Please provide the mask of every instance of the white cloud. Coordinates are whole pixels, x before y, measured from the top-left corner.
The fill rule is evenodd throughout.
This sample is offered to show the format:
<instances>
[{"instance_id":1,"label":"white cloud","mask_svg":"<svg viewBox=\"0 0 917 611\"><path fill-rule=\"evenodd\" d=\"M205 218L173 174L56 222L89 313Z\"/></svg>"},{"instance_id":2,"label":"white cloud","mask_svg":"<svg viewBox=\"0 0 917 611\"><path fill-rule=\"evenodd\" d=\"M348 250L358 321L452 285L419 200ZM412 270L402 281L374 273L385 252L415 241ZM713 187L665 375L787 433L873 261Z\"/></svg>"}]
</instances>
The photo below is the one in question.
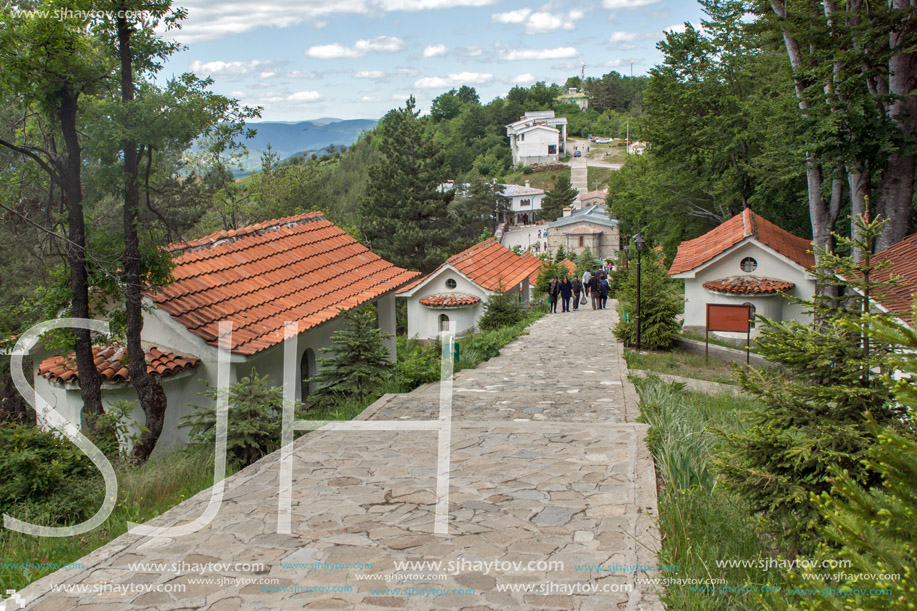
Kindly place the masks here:
<instances>
[{"instance_id":1,"label":"white cloud","mask_svg":"<svg viewBox=\"0 0 917 611\"><path fill-rule=\"evenodd\" d=\"M260 70L263 71L267 69L273 68L276 62L268 60L253 60L245 62L238 61L232 62L214 61L205 63L195 59L190 65L190 70L195 73L203 75L214 76L240 76L250 74Z\"/></svg>"},{"instance_id":2,"label":"white cloud","mask_svg":"<svg viewBox=\"0 0 917 611\"><path fill-rule=\"evenodd\" d=\"M181 5L188 9L188 18L183 22L181 30L174 30L166 34L171 39L176 39L186 44L207 40L219 39L263 28L287 28L307 22L319 29L326 26L330 17L337 15L364 15L377 16L394 11L412 12L460 7L481 7L495 4L498 0L336 0L332 2L324 0L237 0L228 3L223 0L187 0Z\"/></svg>"},{"instance_id":3,"label":"white cloud","mask_svg":"<svg viewBox=\"0 0 917 611\"><path fill-rule=\"evenodd\" d=\"M278 73L275 71L265 71L260 74L259 78L262 79L268 79L276 77Z\"/></svg>"},{"instance_id":4,"label":"white cloud","mask_svg":"<svg viewBox=\"0 0 917 611\"><path fill-rule=\"evenodd\" d=\"M445 55L448 51L448 49L445 45L441 44L435 45L430 45L425 48L423 54L424 58L431 58Z\"/></svg>"},{"instance_id":5,"label":"white cloud","mask_svg":"<svg viewBox=\"0 0 917 611\"><path fill-rule=\"evenodd\" d=\"M493 74L481 73L462 72L458 73L450 74L446 76L430 77L421 78L414 83L414 87L421 89L444 89L451 88L463 85L480 85L492 82L494 78Z\"/></svg>"},{"instance_id":6,"label":"white cloud","mask_svg":"<svg viewBox=\"0 0 917 611\"><path fill-rule=\"evenodd\" d=\"M571 59L579 56L579 52L575 48L569 47L559 47L561 48L532 50L503 50L499 52L500 59L509 61L530 60L563 59Z\"/></svg>"},{"instance_id":7,"label":"white cloud","mask_svg":"<svg viewBox=\"0 0 917 611\"><path fill-rule=\"evenodd\" d=\"M677 24L666 27L663 31L664 32L684 33L686 30L686 25L683 23Z\"/></svg>"},{"instance_id":8,"label":"white cloud","mask_svg":"<svg viewBox=\"0 0 917 611\"><path fill-rule=\"evenodd\" d=\"M274 96L265 98L265 102L280 102L307 103L316 102L322 100L323 96L318 91L302 91L283 96Z\"/></svg>"},{"instance_id":9,"label":"white cloud","mask_svg":"<svg viewBox=\"0 0 917 611\"><path fill-rule=\"evenodd\" d=\"M469 57L478 57L483 55L483 49L475 45L471 45L462 50L464 54Z\"/></svg>"},{"instance_id":10,"label":"white cloud","mask_svg":"<svg viewBox=\"0 0 917 611\"><path fill-rule=\"evenodd\" d=\"M658 0L602 0L602 6L607 9L612 10L627 9L650 5L660 1Z\"/></svg>"},{"instance_id":11,"label":"white cloud","mask_svg":"<svg viewBox=\"0 0 917 611\"><path fill-rule=\"evenodd\" d=\"M397 69L395 74L399 77L404 77L411 78L416 77L420 75L420 71L414 68L402 68Z\"/></svg>"},{"instance_id":12,"label":"white cloud","mask_svg":"<svg viewBox=\"0 0 917 611\"><path fill-rule=\"evenodd\" d=\"M532 11L526 8L502 13L494 13L491 18L493 22L507 24L524 24Z\"/></svg>"},{"instance_id":13,"label":"white cloud","mask_svg":"<svg viewBox=\"0 0 917 611\"><path fill-rule=\"evenodd\" d=\"M369 71L358 71L353 74L353 78L364 79L382 79L386 76L384 72L377 70L371 70Z\"/></svg>"},{"instance_id":14,"label":"white cloud","mask_svg":"<svg viewBox=\"0 0 917 611\"><path fill-rule=\"evenodd\" d=\"M535 83L536 79L533 74L529 73L525 73L520 75L519 75L511 80L512 84L527 86Z\"/></svg>"},{"instance_id":15,"label":"white cloud","mask_svg":"<svg viewBox=\"0 0 917 611\"><path fill-rule=\"evenodd\" d=\"M635 41L638 37L637 33L630 32L616 31L611 36L609 39L609 42L616 43L631 42Z\"/></svg>"},{"instance_id":16,"label":"white cloud","mask_svg":"<svg viewBox=\"0 0 917 611\"><path fill-rule=\"evenodd\" d=\"M402 39L390 36L380 36L370 39L357 40L353 46L347 47L337 43L310 47L306 52L308 56L317 59L329 59L358 58L372 52L383 53L392 53L402 50L406 44Z\"/></svg>"},{"instance_id":17,"label":"white cloud","mask_svg":"<svg viewBox=\"0 0 917 611\"><path fill-rule=\"evenodd\" d=\"M285 75L287 78L306 79L317 79L321 76L315 72L303 72L296 70L293 71L289 72Z\"/></svg>"},{"instance_id":18,"label":"white cloud","mask_svg":"<svg viewBox=\"0 0 917 611\"><path fill-rule=\"evenodd\" d=\"M575 29L575 22L583 18L585 14L581 9L574 9L567 13L552 13L546 10L534 12L529 9L520 9L507 12L493 14L491 18L493 22L507 24L524 25L526 34L540 34L553 32L559 30L565 30L570 31Z\"/></svg>"},{"instance_id":19,"label":"white cloud","mask_svg":"<svg viewBox=\"0 0 917 611\"><path fill-rule=\"evenodd\" d=\"M572 62L563 62L551 66L550 69L560 71L567 71L581 68L579 64Z\"/></svg>"}]
</instances>

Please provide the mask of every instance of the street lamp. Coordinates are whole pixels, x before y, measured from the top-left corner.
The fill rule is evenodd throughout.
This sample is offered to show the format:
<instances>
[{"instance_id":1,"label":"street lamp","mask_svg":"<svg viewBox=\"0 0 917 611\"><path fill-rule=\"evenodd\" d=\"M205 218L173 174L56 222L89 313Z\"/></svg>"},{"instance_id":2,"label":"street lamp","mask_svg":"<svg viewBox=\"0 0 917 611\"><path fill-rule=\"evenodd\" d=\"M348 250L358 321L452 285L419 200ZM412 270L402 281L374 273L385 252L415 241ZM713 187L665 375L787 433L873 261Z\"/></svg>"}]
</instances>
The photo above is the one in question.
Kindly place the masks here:
<instances>
[{"instance_id":1,"label":"street lamp","mask_svg":"<svg viewBox=\"0 0 917 611\"><path fill-rule=\"evenodd\" d=\"M634 243L637 254L637 298L635 318L636 332L636 345L638 350L641 349L641 268L642 252L644 248L645 242L639 230L634 239Z\"/></svg>"}]
</instances>

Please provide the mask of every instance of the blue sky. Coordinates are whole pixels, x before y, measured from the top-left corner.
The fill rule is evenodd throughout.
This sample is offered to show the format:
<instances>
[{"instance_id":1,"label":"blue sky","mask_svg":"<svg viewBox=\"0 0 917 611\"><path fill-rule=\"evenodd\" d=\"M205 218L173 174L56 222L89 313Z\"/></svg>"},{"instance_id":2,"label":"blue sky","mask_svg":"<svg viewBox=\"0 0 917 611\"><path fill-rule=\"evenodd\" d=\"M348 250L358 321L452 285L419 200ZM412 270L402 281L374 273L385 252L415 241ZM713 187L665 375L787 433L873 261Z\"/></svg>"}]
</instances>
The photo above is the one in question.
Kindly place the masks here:
<instances>
[{"instance_id":1,"label":"blue sky","mask_svg":"<svg viewBox=\"0 0 917 611\"><path fill-rule=\"evenodd\" d=\"M505 94L515 84L529 85L539 80L562 83L580 71L581 61L586 64L586 76L600 76L612 70L627 74L641 75L662 59L655 46L665 30L689 22L697 24L702 13L695 0L595 0L583 2L551 1L545 4L503 0L202 0L178 2L190 11L181 31L169 35L187 45L187 49L174 56L166 67L165 76L188 71L215 79L214 91L240 99L245 104L264 107L262 120L295 121L329 116L343 118L378 118L414 94L422 111L428 110L432 99L451 88L466 84L476 87L483 102Z\"/></svg>"}]
</instances>

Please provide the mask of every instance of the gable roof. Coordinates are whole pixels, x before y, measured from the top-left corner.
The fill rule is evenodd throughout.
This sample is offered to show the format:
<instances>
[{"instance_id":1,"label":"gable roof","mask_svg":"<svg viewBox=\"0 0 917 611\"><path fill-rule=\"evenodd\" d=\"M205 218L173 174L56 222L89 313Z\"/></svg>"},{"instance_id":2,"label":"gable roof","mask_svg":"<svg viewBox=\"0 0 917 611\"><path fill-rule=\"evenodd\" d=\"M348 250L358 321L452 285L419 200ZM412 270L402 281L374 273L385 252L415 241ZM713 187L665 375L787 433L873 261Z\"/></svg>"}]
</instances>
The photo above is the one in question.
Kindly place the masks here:
<instances>
[{"instance_id":1,"label":"gable roof","mask_svg":"<svg viewBox=\"0 0 917 611\"><path fill-rule=\"evenodd\" d=\"M453 256L428 275L403 287L397 294L404 294L416 288L448 265L482 288L489 291L508 290L528 277L534 264L530 259L518 255L498 242L492 237ZM540 260L532 257L540 266Z\"/></svg>"},{"instance_id":2,"label":"gable roof","mask_svg":"<svg viewBox=\"0 0 917 611\"><path fill-rule=\"evenodd\" d=\"M750 237L803 267L809 269L813 268L815 263L810 241L796 236L747 209L700 237L681 243L668 273L672 275L693 270Z\"/></svg>"},{"instance_id":3,"label":"gable roof","mask_svg":"<svg viewBox=\"0 0 917 611\"><path fill-rule=\"evenodd\" d=\"M917 292L917 234L912 234L901 241L884 250L877 253L873 256L873 262L886 261L892 263L889 267L873 273L873 279L878 282L887 282L890 276L901 282L901 285L878 290L875 298L879 303L912 327L915 323L912 309L914 296Z\"/></svg>"},{"instance_id":4,"label":"gable roof","mask_svg":"<svg viewBox=\"0 0 917 611\"><path fill-rule=\"evenodd\" d=\"M611 219L606 206L600 204L596 204L579 209L573 209L570 215L560 217L554 221L549 225L549 229L553 229L576 223L583 222L591 223L609 227L617 227L619 221Z\"/></svg>"},{"instance_id":5,"label":"gable roof","mask_svg":"<svg viewBox=\"0 0 917 611\"><path fill-rule=\"evenodd\" d=\"M512 197L530 195L543 195L546 191L528 186L526 186L511 184L501 184L502 190L501 195L508 197Z\"/></svg>"},{"instance_id":6,"label":"gable roof","mask_svg":"<svg viewBox=\"0 0 917 611\"><path fill-rule=\"evenodd\" d=\"M339 308L352 309L397 288L418 275L382 259L325 218L321 212L310 212L296 216L269 221L236 230L217 232L203 238L166 247L174 258L173 283L149 294L155 303L190 331L212 345L217 345L219 320L233 321L232 353L252 355L282 342L285 321L298 321L300 333L339 316Z\"/></svg>"}]
</instances>

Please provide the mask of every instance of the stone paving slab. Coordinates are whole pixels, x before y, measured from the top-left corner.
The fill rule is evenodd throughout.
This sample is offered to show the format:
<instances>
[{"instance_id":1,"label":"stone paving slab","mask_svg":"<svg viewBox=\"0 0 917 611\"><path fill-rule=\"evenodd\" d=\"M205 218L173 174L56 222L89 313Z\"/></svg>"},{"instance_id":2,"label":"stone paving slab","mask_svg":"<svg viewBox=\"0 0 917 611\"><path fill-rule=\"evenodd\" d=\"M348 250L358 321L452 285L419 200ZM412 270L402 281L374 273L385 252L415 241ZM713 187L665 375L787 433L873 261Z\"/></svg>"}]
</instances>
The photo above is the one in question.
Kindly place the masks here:
<instances>
[{"instance_id":1,"label":"stone paving slab","mask_svg":"<svg viewBox=\"0 0 917 611\"><path fill-rule=\"evenodd\" d=\"M645 425L634 423L637 397L627 379L620 348L611 338L583 342L574 331L608 328L616 316L612 309L546 317L532 325L531 333L506 347L498 358L456 376L451 438L448 536L433 535L438 433L434 431L315 431L294 441L291 535L276 533L280 466L276 452L228 479L223 504L211 524L195 533L177 538L149 538L126 534L82 559L84 570L58 571L21 591L35 610L80 609L385 609L662 609L657 597L628 573L594 565L655 564L658 545L655 482L652 459L644 445ZM420 406L438 396L438 384L408 394L386 396L365 413L362 419L391 420L412 410L419 420ZM211 493L206 490L150 522L154 527L182 524L202 514ZM556 402L534 413L526 411L535 397L554 397ZM443 563L410 570L395 565L407 561ZM86 593L51 592L58 585L84 587ZM595 593L570 592L574 588L596 588ZM460 389L497 391L484 395ZM546 380L535 391L531 387L537 379ZM520 369L518 378L502 373ZM607 409L593 406L607 398ZM595 385L595 380L619 383ZM566 420L562 410L574 410Z\"/></svg>"}]
</instances>

